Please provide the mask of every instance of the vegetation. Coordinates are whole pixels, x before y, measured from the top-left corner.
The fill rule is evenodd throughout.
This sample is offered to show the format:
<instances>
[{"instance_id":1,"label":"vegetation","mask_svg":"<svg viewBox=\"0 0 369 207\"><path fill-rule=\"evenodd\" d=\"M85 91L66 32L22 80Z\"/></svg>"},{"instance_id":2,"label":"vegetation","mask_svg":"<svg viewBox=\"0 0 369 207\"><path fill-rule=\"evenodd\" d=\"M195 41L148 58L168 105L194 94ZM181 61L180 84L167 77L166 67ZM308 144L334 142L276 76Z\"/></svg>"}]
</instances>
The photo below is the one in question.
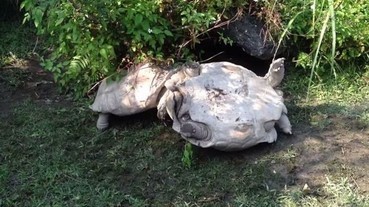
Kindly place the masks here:
<instances>
[{"instance_id":1,"label":"vegetation","mask_svg":"<svg viewBox=\"0 0 369 207\"><path fill-rule=\"evenodd\" d=\"M151 59L160 61L176 59L185 59L189 55L187 46L198 42L198 35L222 21L224 17L218 12L240 4L230 1L195 1L191 3L182 0L164 1L129 0L125 1L118 0L106 2L94 1L40 0L41 1L24 0L20 6L25 10L25 21L32 20L39 34L47 36L46 40L53 46L51 55L43 61L43 66L54 74L56 80L63 87L81 96L98 80L105 76L110 75L120 68L133 61L137 62Z\"/></svg>"},{"instance_id":2,"label":"vegetation","mask_svg":"<svg viewBox=\"0 0 369 207\"><path fill-rule=\"evenodd\" d=\"M5 95L0 99L0 115L5 121L0 122L0 206L190 206L364 206L369 206L369 197L358 188L353 177L360 171L355 170L356 165L337 167L337 162L331 163L321 160L329 170L326 179L317 186L310 186L305 190L304 184L292 183L282 171L277 170L279 165L294 170L299 159L305 159L297 145L287 143L291 138L280 136L276 144L264 145L237 153L226 153L190 146L169 128L165 127L155 119L155 113L149 113L117 120L111 129L100 134L95 128L96 116L88 110L86 101L72 102L66 97L58 98L48 95L45 100L21 98L31 90L26 88L33 74L25 69L26 63L20 67L16 65L0 71L0 92ZM304 71L297 71L288 75L283 85L292 122L295 128L317 128L316 132L328 131L337 124L347 133L346 129L354 126L346 120L355 120L361 123L357 126L361 130L369 127L369 108L367 104L369 87L369 73L358 73L353 69L338 75L339 79L327 80L321 83L313 83L310 102L305 102L305 89L309 79L303 76ZM4 48L18 48L11 45L22 43L24 56L18 54L15 62L24 62L20 57L26 57L33 48L29 43L26 35L13 35L20 40L7 42ZM29 27L17 27L17 29L7 30L13 34L26 34ZM330 117L342 117L343 123L334 122ZM5 103L12 106L11 110L5 111L3 107ZM308 150L311 146L303 144L303 150ZM7 95L9 90L16 98Z\"/></svg>"},{"instance_id":3,"label":"vegetation","mask_svg":"<svg viewBox=\"0 0 369 207\"><path fill-rule=\"evenodd\" d=\"M23 25L18 21L4 22L6 21L0 21L0 37L1 41L0 50L0 67L8 65L21 65L21 61L31 56L40 51L36 44L36 35L33 27L29 25ZM23 29L19 29L20 26Z\"/></svg>"},{"instance_id":4,"label":"vegetation","mask_svg":"<svg viewBox=\"0 0 369 207\"><path fill-rule=\"evenodd\" d=\"M345 73L349 73L348 69L356 68L360 71L367 70L369 43L368 27L366 23L369 19L368 11L369 5L368 1L356 1L355 3L348 1L336 1L332 0L322 1L311 0L309 1L287 1L279 4L277 10L281 12L281 17L288 23L285 29L293 45L297 47L298 54L295 58L297 67L301 67L310 71L310 80L308 86L308 92L314 78L322 82L321 76L327 76L337 78L337 69Z\"/></svg>"},{"instance_id":5,"label":"vegetation","mask_svg":"<svg viewBox=\"0 0 369 207\"><path fill-rule=\"evenodd\" d=\"M369 69L366 63L368 42L367 27L367 1L358 1L354 4L344 1L253 1L246 5L232 1L192 1L192 5L185 1L112 1L105 3L94 1L66 1L62 0L40 1L24 0L22 6L33 25L10 22L0 22L0 95L0 195L0 206L251 206L369 206L369 196L359 186L369 188L365 183L357 183L355 179L366 178L367 162L328 160L323 156L314 162L324 165L324 179L320 180L317 174L309 174L318 185L299 183L296 175L301 168L316 167L305 160L318 155L333 157L360 158L355 150L363 145L367 150L369 130ZM81 95L98 79L123 69L125 62L150 58L154 60L186 59L191 56L189 48L202 39L199 35L233 17L224 11L232 6L243 8L250 7L267 22L271 36L277 42L285 40L298 49L296 70L290 68L283 86L290 118L297 133L291 137L280 135L277 143L258 146L242 152L226 153L191 146L154 118L155 114L151 113L115 120L113 127L102 133L95 129L96 116L87 109L87 100L71 101L70 97L50 94L40 99L37 84L43 85L41 81L32 79L35 74L30 69L26 59L38 53L52 53L41 59L45 67L54 73L56 79L63 87ZM310 99L306 100L306 88L310 84ZM310 78L310 73L317 74L319 78ZM364 149L363 159L369 155ZM9 6L17 5L8 0ZM348 143L355 143L350 149Z\"/></svg>"},{"instance_id":6,"label":"vegetation","mask_svg":"<svg viewBox=\"0 0 369 207\"><path fill-rule=\"evenodd\" d=\"M253 1L245 2L236 0L218 1L185 1L181 0L165 1L128 0L124 1L118 0L106 2L89 1L45 0L24 0L20 6L25 10L25 21L31 20L37 29L38 34L47 36L46 40L53 46L51 55L43 61L43 66L54 74L57 82L65 89L70 90L80 96L84 94L95 82L122 69L127 63L144 61L148 59L165 62L182 61L191 57L190 48L201 42L201 38L213 29L220 27L226 23L235 19L232 13L235 9L257 16L264 20L267 26L267 33L278 42L288 42L291 48L297 47L298 54L294 57L298 65L310 71L310 80L314 75L332 74L336 75L336 70L355 63L359 68L366 66L369 41L367 21L369 17L369 2L362 0L358 1L354 4L348 1L318 1L314 0L304 1Z\"/></svg>"},{"instance_id":7,"label":"vegetation","mask_svg":"<svg viewBox=\"0 0 369 207\"><path fill-rule=\"evenodd\" d=\"M169 128L165 127L155 119L155 111L116 120L112 128L102 133L95 129L96 116L88 110L86 102L72 102L65 99L57 99L51 96L50 101L27 99L7 99L13 108L0 124L1 133L0 146L0 206L161 206L329 206L369 206L369 198L356 187L353 179L343 178L355 176L356 171L349 169L342 172L341 168L336 169L334 164L326 163L329 173L322 185L307 191L303 185L290 183L275 166L295 167L301 156L298 148L292 144L285 143L290 139L282 136L276 144L264 145L237 153L224 153L214 150L202 149L189 145ZM296 97L288 101L292 120L295 127L318 127L323 130L329 130L331 120L326 118L336 115L364 121L361 127L368 127L369 107L358 110L354 107L366 100L362 96L366 93L357 93L362 89L368 91L369 85L364 86L359 82L343 82L344 86L350 86L348 90L335 88L334 84L319 87L314 85L312 89L314 100L308 103L303 101L304 82L299 82L301 76L288 76L288 82L297 84L286 86L291 93L296 93ZM0 76L6 81L0 83L2 91L4 83L13 88L19 96L23 92L21 84L13 85L14 80L26 81L28 77L11 75L1 72ZM20 74L15 67L13 74ZM332 102L339 104L323 106ZM305 151L310 146L304 146Z\"/></svg>"}]
</instances>

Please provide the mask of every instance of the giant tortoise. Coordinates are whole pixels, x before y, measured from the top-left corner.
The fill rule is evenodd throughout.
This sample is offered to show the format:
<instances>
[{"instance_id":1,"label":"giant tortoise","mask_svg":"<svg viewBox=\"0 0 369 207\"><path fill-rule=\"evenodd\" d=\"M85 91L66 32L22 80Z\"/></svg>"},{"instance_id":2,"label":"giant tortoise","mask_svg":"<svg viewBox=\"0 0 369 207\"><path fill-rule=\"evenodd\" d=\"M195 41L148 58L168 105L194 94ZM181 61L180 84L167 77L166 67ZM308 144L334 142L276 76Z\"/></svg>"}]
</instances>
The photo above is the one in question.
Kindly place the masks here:
<instances>
[{"instance_id":1,"label":"giant tortoise","mask_svg":"<svg viewBox=\"0 0 369 207\"><path fill-rule=\"evenodd\" d=\"M148 63L132 71L124 78L119 81L110 83L105 79L100 86L95 101L90 108L94 111L100 113L97 123L97 129L107 129L109 114L123 116L138 113L148 109L158 107L158 118L163 119L170 117L173 121L172 128L192 144L205 148L210 147L225 151L242 150L262 142L272 143L277 140L276 124L284 133L291 134L291 125L287 115L287 109L284 104L283 93L276 88L284 78L284 58L280 58L271 63L268 73L263 77L258 76L253 72L241 66L228 62L217 62L201 64L194 63L182 65L173 70L164 70Z\"/></svg>"}]
</instances>

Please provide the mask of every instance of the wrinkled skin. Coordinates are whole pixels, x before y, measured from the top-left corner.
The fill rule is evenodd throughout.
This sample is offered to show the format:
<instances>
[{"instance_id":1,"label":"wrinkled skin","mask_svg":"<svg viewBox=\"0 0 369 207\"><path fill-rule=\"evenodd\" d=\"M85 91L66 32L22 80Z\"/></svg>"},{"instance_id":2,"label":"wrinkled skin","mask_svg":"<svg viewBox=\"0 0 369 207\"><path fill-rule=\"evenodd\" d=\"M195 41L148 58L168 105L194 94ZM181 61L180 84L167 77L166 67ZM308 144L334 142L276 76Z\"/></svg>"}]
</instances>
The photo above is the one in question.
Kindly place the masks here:
<instances>
[{"instance_id":1,"label":"wrinkled skin","mask_svg":"<svg viewBox=\"0 0 369 207\"><path fill-rule=\"evenodd\" d=\"M171 82L165 85L168 90L161 99L158 106L158 114L162 119L166 112L173 119L173 129L181 134L183 138L195 145L202 147L213 147L220 150L229 151L241 150L255 145L262 142L266 142L270 143L276 141L277 135L275 124L279 125L283 132L291 134L291 125L286 114L287 110L283 102L283 98L278 90L273 89L282 81L284 73L283 59L278 59L272 63L268 74L264 77L259 77L252 72L240 66L225 62L202 64L199 75L191 78L178 84Z\"/></svg>"},{"instance_id":2,"label":"wrinkled skin","mask_svg":"<svg viewBox=\"0 0 369 207\"><path fill-rule=\"evenodd\" d=\"M213 147L220 150L229 151L241 150L255 145L262 142L273 142L277 140L276 123L284 133L291 134L291 125L287 116L287 110L283 102L283 93L276 88L282 80L284 75L284 58L273 61L268 72L264 77L260 77L243 67L226 62L210 63L200 65L195 63L182 66L170 72L159 69L147 64L134 71L118 82L109 83L105 80L100 87L94 103L90 108L100 113L97 123L97 127L102 130L106 129L109 124L109 114L124 116L140 112L157 106L159 119L164 119L169 116L173 121L173 129L181 134L183 138L195 145L202 147Z\"/></svg>"}]
</instances>

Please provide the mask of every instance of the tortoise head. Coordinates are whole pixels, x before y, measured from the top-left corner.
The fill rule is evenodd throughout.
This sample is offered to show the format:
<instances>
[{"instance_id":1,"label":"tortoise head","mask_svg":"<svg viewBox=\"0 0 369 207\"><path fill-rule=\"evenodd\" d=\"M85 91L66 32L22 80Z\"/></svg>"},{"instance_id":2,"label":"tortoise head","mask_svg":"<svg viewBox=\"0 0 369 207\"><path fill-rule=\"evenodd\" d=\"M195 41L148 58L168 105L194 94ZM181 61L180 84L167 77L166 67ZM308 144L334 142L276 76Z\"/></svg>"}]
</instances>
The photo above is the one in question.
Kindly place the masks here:
<instances>
[{"instance_id":1,"label":"tortoise head","mask_svg":"<svg viewBox=\"0 0 369 207\"><path fill-rule=\"evenodd\" d=\"M280 58L278 59L273 61L270 66L268 72L264 77L267 81L268 84L274 88L280 84L284 77L285 68L284 67L284 62L285 58Z\"/></svg>"}]
</instances>

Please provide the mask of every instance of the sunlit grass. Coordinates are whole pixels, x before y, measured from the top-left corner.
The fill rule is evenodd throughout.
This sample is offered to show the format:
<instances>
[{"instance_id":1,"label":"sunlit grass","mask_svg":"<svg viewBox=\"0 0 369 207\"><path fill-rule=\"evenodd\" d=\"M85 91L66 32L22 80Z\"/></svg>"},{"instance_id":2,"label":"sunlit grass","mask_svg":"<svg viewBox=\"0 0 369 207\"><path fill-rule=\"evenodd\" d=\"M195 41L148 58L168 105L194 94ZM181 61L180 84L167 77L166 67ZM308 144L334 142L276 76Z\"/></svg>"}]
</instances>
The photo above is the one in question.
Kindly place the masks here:
<instances>
[{"instance_id":1,"label":"sunlit grass","mask_svg":"<svg viewBox=\"0 0 369 207\"><path fill-rule=\"evenodd\" d=\"M0 20L0 41L1 39L0 46L0 67L7 65L13 65L19 67L23 65L24 59L35 53L39 52L40 48L37 44L37 39L35 33L34 28L28 25L22 25L20 21L4 22Z\"/></svg>"},{"instance_id":2,"label":"sunlit grass","mask_svg":"<svg viewBox=\"0 0 369 207\"><path fill-rule=\"evenodd\" d=\"M286 93L291 94L300 102L305 102L309 104L314 104L333 103L345 106L351 106L354 104L363 104L369 99L369 90L368 73L362 70L355 69L355 66L347 66L346 70L338 73L336 78L327 76L322 76L321 79L314 79L310 87L310 101L303 100L307 97L306 90L311 78L304 77L304 72L298 71L291 71L284 81L283 89Z\"/></svg>"},{"instance_id":3,"label":"sunlit grass","mask_svg":"<svg viewBox=\"0 0 369 207\"><path fill-rule=\"evenodd\" d=\"M346 72L341 72L337 73L337 78L326 76L322 76L320 80L316 79L312 82L310 90L309 99L307 99L307 87L310 81L311 80L303 75L307 73L299 71L290 72L284 81L282 89L286 95L286 103L289 110L290 117L294 123L308 122L310 124L324 128L330 121L326 118L329 116L339 116L345 119L351 119L359 121L363 124L368 123L369 106L366 101L369 100L369 83L367 80L367 73L363 73L363 71L357 71L353 66L346 68Z\"/></svg>"},{"instance_id":4,"label":"sunlit grass","mask_svg":"<svg viewBox=\"0 0 369 207\"><path fill-rule=\"evenodd\" d=\"M334 171L315 193L304 191L301 185L289 183L270 167L274 164L286 166L291 170L296 167L296 161L299 157L299 151L292 144L275 153L260 147L265 152L249 160L248 151L236 153L223 153L213 150L194 148L190 168L182 164L185 142L169 128L155 119L142 116L121 118L114 127L102 133L95 129L96 114L89 110L86 103L63 102L56 105L28 100L19 100L10 115L0 122L0 206L162 206L369 206L368 197L357 190L352 180L334 177ZM369 99L369 72L355 70L355 66L348 66L344 73L337 72L337 78L321 76L321 80L313 79L310 92L310 100L306 101L306 90L310 80L308 74L290 70L282 86L293 125L303 123L305 127L320 127L323 131L330 123L328 117L333 114L362 121L362 126L367 128L369 119L369 107L367 103ZM21 86L29 73L9 70L0 72L1 80L14 89ZM6 47L18 55L14 60L27 56L28 52L33 50L33 42L23 42L19 39L17 43L10 42L6 44L21 44ZM13 32L22 35L13 37L8 33L6 38L25 38L27 31ZM350 173L342 175L350 178Z\"/></svg>"},{"instance_id":5,"label":"sunlit grass","mask_svg":"<svg viewBox=\"0 0 369 207\"><path fill-rule=\"evenodd\" d=\"M316 195L312 195L311 192L305 192L300 189L285 189L285 195L280 196L280 201L282 206L291 207L296 207L307 206L311 207L332 206L369 206L369 197L366 195L360 195L357 188L354 183L346 178L342 178L333 180L327 177L327 181L326 182L319 192L315 192Z\"/></svg>"},{"instance_id":6,"label":"sunlit grass","mask_svg":"<svg viewBox=\"0 0 369 207\"><path fill-rule=\"evenodd\" d=\"M0 206L118 206L122 205L137 206L222 206L226 205L237 206L326 206L331 203L339 205L368 205L368 198L360 194L348 180L334 181L327 180L322 189L322 195L305 194L301 186L287 186L277 173L270 168L271 163L276 163L293 166L300 153L291 147L277 153L261 155L256 162L249 160L243 160L243 154L222 153L218 154L213 150L209 155L204 154L203 149L195 148L193 164L190 168L183 166L181 160L183 147L186 143L159 122L144 120L134 123L128 119L122 121L121 126L117 126L102 133L94 129L95 115L87 109L84 104L76 104L65 106L42 105L27 101L15 109L11 118L6 122L0 122L2 138L0 142ZM133 117L136 122L142 119Z\"/></svg>"},{"instance_id":7,"label":"sunlit grass","mask_svg":"<svg viewBox=\"0 0 369 207\"><path fill-rule=\"evenodd\" d=\"M320 76L316 73L316 69L319 65L319 60L317 59L325 58L327 57L322 57L326 54L321 54L320 48L321 48L323 41L323 39L327 32L327 28L329 23L329 19L331 21L332 41L332 46L331 57L327 58L331 65L332 72L334 76L334 78L337 78L336 69L334 63L335 63L336 43L335 17L334 13L335 13L333 2L334 1L330 0L328 1L329 7L329 8L325 17L322 23L323 23L321 27L321 28L316 29L315 22L314 20L312 26L314 30L320 30L320 33L319 38L316 43L317 43L316 50L315 48L313 61L310 73L309 82L307 90L307 99L309 99L312 81L313 81L313 76L315 73L318 78ZM315 6L314 4L314 14L315 12ZM316 2L313 3L316 4Z\"/></svg>"},{"instance_id":8,"label":"sunlit grass","mask_svg":"<svg viewBox=\"0 0 369 207\"><path fill-rule=\"evenodd\" d=\"M257 164L248 162L243 162L242 166L234 164L225 153L219 156L199 156L199 149L194 149L196 158L190 168L184 167L181 160L183 147L185 142L160 123L140 120L135 123L129 120L124 121L123 125L101 133L95 129L95 115L82 105L75 104L61 107L42 105L27 101L17 107L8 121L0 123L2 138L0 142L0 206L117 206L121 205L140 206L155 206L176 205L180 206L186 203L193 205L199 205L204 202L212 206L222 206L228 203L233 205L251 202L259 206L271 206L266 204L276 203L277 195L276 191L271 192L272 188L266 187L266 183L276 182L279 178L267 168L268 161L262 161Z\"/></svg>"}]
</instances>

